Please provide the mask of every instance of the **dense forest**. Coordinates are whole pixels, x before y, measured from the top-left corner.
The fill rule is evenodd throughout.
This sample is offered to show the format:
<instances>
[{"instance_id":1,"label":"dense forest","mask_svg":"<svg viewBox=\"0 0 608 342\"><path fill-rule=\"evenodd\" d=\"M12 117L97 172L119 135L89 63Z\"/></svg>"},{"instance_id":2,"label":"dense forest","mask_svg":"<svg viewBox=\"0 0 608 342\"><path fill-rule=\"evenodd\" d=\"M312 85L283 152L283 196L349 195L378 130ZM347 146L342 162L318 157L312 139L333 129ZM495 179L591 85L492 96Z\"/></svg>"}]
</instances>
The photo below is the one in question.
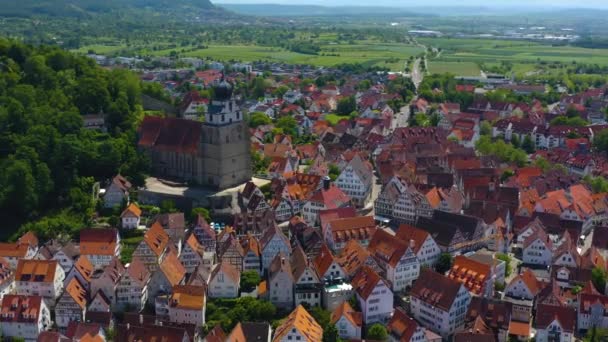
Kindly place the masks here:
<instances>
[{"instance_id":1,"label":"dense forest","mask_svg":"<svg viewBox=\"0 0 608 342\"><path fill-rule=\"evenodd\" d=\"M105 13L115 11L121 11L144 8L163 11L170 7L174 9L191 10L201 10L215 8L209 0L105 0L101 1L97 0L4 0L0 9L0 16L17 16L28 17L38 15L44 15L60 17L87 17L93 14Z\"/></svg>"},{"instance_id":2,"label":"dense forest","mask_svg":"<svg viewBox=\"0 0 608 342\"><path fill-rule=\"evenodd\" d=\"M137 184L143 181L148 162L135 148L137 123L143 114L140 104L141 87L139 79L135 74L124 70L107 71L97 66L92 60L69 53L54 47L33 47L15 41L0 38L0 179L0 215L3 219L2 236L9 236L17 229L35 231L42 236L74 233L89 222L94 211L93 186L95 182L107 180L119 172L130 177ZM104 113L109 128L107 133L84 129L82 115Z\"/></svg>"}]
</instances>

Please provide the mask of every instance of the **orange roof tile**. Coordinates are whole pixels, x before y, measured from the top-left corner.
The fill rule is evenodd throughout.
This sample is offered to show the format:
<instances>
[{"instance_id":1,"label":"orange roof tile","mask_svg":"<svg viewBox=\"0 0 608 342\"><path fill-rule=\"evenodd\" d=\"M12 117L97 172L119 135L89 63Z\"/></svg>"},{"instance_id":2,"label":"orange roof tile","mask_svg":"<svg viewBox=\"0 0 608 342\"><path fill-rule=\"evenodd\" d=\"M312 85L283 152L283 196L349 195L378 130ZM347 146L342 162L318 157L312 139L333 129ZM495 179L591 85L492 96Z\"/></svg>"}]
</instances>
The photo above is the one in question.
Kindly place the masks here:
<instances>
[{"instance_id":1,"label":"orange roof tile","mask_svg":"<svg viewBox=\"0 0 608 342\"><path fill-rule=\"evenodd\" d=\"M17 269L15 275L15 281L41 282L53 282L58 265L57 260L30 260L20 259L18 262Z\"/></svg>"},{"instance_id":2,"label":"orange roof tile","mask_svg":"<svg viewBox=\"0 0 608 342\"><path fill-rule=\"evenodd\" d=\"M307 311L302 305L299 305L285 320L282 324L277 327L274 336L273 341L281 341L292 329L296 329L307 341L322 341L323 329Z\"/></svg>"},{"instance_id":3,"label":"orange roof tile","mask_svg":"<svg viewBox=\"0 0 608 342\"><path fill-rule=\"evenodd\" d=\"M319 254L314 258L313 262L320 277L323 277L329 268L335 260L333 254L329 249L326 244L323 244L320 249Z\"/></svg>"},{"instance_id":4,"label":"orange roof tile","mask_svg":"<svg viewBox=\"0 0 608 342\"><path fill-rule=\"evenodd\" d=\"M484 264L460 255L454 258L453 265L449 273L448 277L461 283L470 291L475 294L480 295L484 293L486 283L491 274L491 269L490 265Z\"/></svg>"},{"instance_id":5,"label":"orange roof tile","mask_svg":"<svg viewBox=\"0 0 608 342\"><path fill-rule=\"evenodd\" d=\"M406 243L411 245L412 240L413 242L413 251L417 254L424 243L429 236L428 232L422 229L406 224L401 224L398 229L396 233L396 237Z\"/></svg>"},{"instance_id":6,"label":"orange roof tile","mask_svg":"<svg viewBox=\"0 0 608 342\"><path fill-rule=\"evenodd\" d=\"M78 259L76 263L74 264L74 268L80 273L85 281L90 282L91 278L92 275L94 271L94 267L93 265L85 255L81 255Z\"/></svg>"},{"instance_id":7,"label":"orange roof tile","mask_svg":"<svg viewBox=\"0 0 608 342\"><path fill-rule=\"evenodd\" d=\"M80 232L80 251L82 255L115 255L117 240L117 229L101 229L97 228L95 229L85 229Z\"/></svg>"},{"instance_id":8,"label":"orange roof tile","mask_svg":"<svg viewBox=\"0 0 608 342\"><path fill-rule=\"evenodd\" d=\"M381 281L386 283L384 279L377 273L373 269L368 266L362 266L352 279L351 284L353 288L362 298L366 300L370 296L377 284Z\"/></svg>"},{"instance_id":9,"label":"orange roof tile","mask_svg":"<svg viewBox=\"0 0 608 342\"><path fill-rule=\"evenodd\" d=\"M79 282L77 278L72 278L72 279L65 288L65 292L64 295L67 294L73 299L76 304L80 306L80 308L84 310L86 306L87 302L87 292L83 285Z\"/></svg>"},{"instance_id":10,"label":"orange roof tile","mask_svg":"<svg viewBox=\"0 0 608 342\"><path fill-rule=\"evenodd\" d=\"M18 239L18 243L21 244L25 244L34 247L38 247L39 243L39 241L37 237L32 231L29 231L23 235Z\"/></svg>"},{"instance_id":11,"label":"orange roof tile","mask_svg":"<svg viewBox=\"0 0 608 342\"><path fill-rule=\"evenodd\" d=\"M371 257L371 256L367 249L363 248L356 240L349 240L346 244L337 257L337 261L346 272L347 274L352 275L363 265L364 265L367 259Z\"/></svg>"},{"instance_id":12,"label":"orange roof tile","mask_svg":"<svg viewBox=\"0 0 608 342\"><path fill-rule=\"evenodd\" d=\"M210 277L210 281L215 278L217 274L221 272L223 274L235 284L238 284L240 281L240 273L238 269L233 265L227 261L223 261L215 265L211 273Z\"/></svg>"},{"instance_id":13,"label":"orange roof tile","mask_svg":"<svg viewBox=\"0 0 608 342\"><path fill-rule=\"evenodd\" d=\"M409 244L408 244L394 236L379 228L376 232L369 243L368 248L371 254L395 268L408 249Z\"/></svg>"},{"instance_id":14,"label":"orange roof tile","mask_svg":"<svg viewBox=\"0 0 608 342\"><path fill-rule=\"evenodd\" d=\"M201 310L204 306L205 300L205 289L203 286L183 285L178 285L173 287L173 292L170 299L169 304L170 306L183 309Z\"/></svg>"},{"instance_id":15,"label":"orange roof tile","mask_svg":"<svg viewBox=\"0 0 608 342\"><path fill-rule=\"evenodd\" d=\"M144 234L144 240L153 252L158 256L159 256L163 253L169 242L169 236L164 230L162 226L159 222L155 222L148 231Z\"/></svg>"},{"instance_id":16,"label":"orange roof tile","mask_svg":"<svg viewBox=\"0 0 608 342\"><path fill-rule=\"evenodd\" d=\"M513 283L520 280L524 283L534 296L539 293L540 290L545 287L545 284L537 279L535 275L532 271L528 269L524 269L524 271L513 279L510 283Z\"/></svg>"},{"instance_id":17,"label":"orange roof tile","mask_svg":"<svg viewBox=\"0 0 608 342\"><path fill-rule=\"evenodd\" d=\"M14 243L0 243L0 256L5 257L15 257L22 258L26 256L29 248L28 245L24 244Z\"/></svg>"},{"instance_id":18,"label":"orange roof tile","mask_svg":"<svg viewBox=\"0 0 608 342\"><path fill-rule=\"evenodd\" d=\"M170 284L174 285L172 286L178 285L185 276L186 272L185 268L179 260L175 252L172 251L166 255L160 265L160 269L165 275Z\"/></svg>"},{"instance_id":19,"label":"orange roof tile","mask_svg":"<svg viewBox=\"0 0 608 342\"><path fill-rule=\"evenodd\" d=\"M142 213L141 209L134 203L132 203L122 212L121 217L133 216L137 217L141 217L141 213Z\"/></svg>"},{"instance_id":20,"label":"orange roof tile","mask_svg":"<svg viewBox=\"0 0 608 342\"><path fill-rule=\"evenodd\" d=\"M356 312L347 301L345 301L340 305L332 312L331 317L331 323L334 324L343 316L349 321L356 327L361 327L363 322L362 317L362 312Z\"/></svg>"}]
</instances>

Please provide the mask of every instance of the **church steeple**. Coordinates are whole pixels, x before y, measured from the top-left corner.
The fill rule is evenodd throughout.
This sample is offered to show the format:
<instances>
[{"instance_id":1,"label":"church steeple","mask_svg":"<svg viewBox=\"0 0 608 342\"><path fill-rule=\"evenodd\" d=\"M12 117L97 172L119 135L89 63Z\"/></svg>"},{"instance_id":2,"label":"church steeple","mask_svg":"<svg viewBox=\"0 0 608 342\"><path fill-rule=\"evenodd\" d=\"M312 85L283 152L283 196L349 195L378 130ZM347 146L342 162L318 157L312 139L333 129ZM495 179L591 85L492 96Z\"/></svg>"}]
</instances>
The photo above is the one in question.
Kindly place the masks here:
<instances>
[{"instance_id":1,"label":"church steeple","mask_svg":"<svg viewBox=\"0 0 608 342\"><path fill-rule=\"evenodd\" d=\"M214 92L214 96L206 114L205 121L205 125L222 126L243 121L243 116L234 99L233 92L233 86L222 77L222 78L218 84L213 88Z\"/></svg>"}]
</instances>

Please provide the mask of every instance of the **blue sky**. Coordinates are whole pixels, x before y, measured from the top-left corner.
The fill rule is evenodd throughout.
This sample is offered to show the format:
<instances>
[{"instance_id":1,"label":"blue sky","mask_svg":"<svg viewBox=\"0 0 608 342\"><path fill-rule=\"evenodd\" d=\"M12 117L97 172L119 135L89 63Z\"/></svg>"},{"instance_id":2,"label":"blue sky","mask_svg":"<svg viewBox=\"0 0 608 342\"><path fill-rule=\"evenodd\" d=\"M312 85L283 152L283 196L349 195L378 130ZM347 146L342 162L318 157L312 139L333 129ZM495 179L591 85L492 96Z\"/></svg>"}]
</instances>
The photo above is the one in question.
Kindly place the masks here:
<instances>
[{"instance_id":1,"label":"blue sky","mask_svg":"<svg viewBox=\"0 0 608 342\"><path fill-rule=\"evenodd\" d=\"M215 0L214 3L265 3L288 4L301 4L331 6L368 6L372 5L381 6L410 7L433 6L448 6L452 7L459 6L509 7L530 7L551 9L558 7L599 8L608 9L608 1L604 0L591 0L583 1L561 0L461 0L457 1L451 0L427 0L423 2L408 0L377 0L372 2L360 0L334 0L330 2L326 0Z\"/></svg>"}]
</instances>

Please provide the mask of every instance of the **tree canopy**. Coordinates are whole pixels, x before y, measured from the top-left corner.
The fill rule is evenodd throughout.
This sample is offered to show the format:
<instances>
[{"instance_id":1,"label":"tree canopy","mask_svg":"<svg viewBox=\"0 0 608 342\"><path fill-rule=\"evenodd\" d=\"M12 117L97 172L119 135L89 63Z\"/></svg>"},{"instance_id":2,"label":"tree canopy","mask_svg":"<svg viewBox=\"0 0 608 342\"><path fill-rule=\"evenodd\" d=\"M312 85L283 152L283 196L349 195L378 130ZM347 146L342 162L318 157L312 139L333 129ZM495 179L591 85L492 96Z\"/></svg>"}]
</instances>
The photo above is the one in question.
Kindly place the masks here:
<instances>
[{"instance_id":1,"label":"tree canopy","mask_svg":"<svg viewBox=\"0 0 608 342\"><path fill-rule=\"evenodd\" d=\"M148 165L147 159L137 151L135 130L142 113L140 102L141 88L139 78L133 73L123 70L106 71L87 58L77 56L59 49L44 46L34 47L10 40L0 38L0 96L0 167L3 171L0 175L0 216L5 217L5 233L10 234L21 225L23 230L30 229L43 236L47 235L52 228L54 234L66 233L71 234L87 223L94 209L93 184L97 181L105 181L119 173L126 175L136 184L142 184ZM105 114L108 134L83 128L83 116L87 114Z\"/></svg>"}]
</instances>

